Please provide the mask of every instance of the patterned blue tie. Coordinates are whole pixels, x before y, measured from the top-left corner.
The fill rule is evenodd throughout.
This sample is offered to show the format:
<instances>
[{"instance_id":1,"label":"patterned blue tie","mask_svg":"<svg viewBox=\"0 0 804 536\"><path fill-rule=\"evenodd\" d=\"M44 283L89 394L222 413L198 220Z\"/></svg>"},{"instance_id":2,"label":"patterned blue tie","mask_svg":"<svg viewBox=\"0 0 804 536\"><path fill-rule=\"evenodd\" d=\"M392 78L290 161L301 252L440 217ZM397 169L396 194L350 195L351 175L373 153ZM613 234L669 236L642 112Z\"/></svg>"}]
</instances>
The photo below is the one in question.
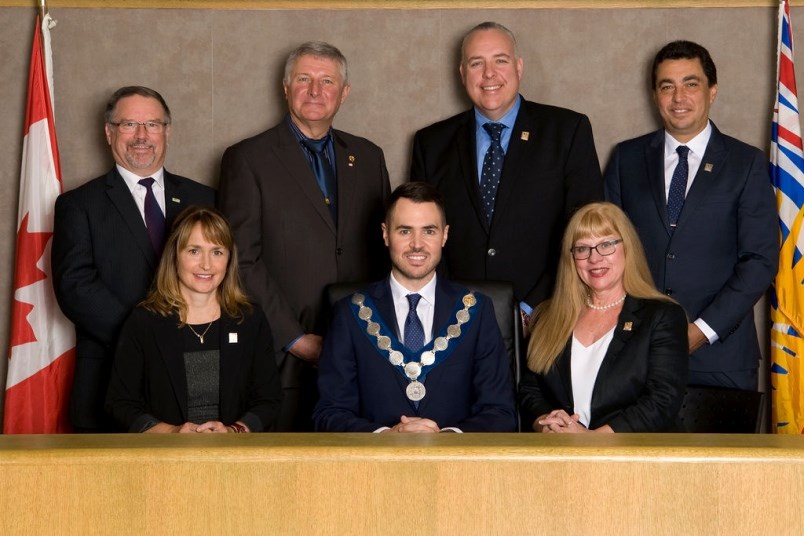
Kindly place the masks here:
<instances>
[{"instance_id":1,"label":"patterned blue tie","mask_svg":"<svg viewBox=\"0 0 804 536\"><path fill-rule=\"evenodd\" d=\"M310 139L302 139L302 143L313 154L313 170L320 189L324 197L325 203L328 207L337 225L337 211L336 207L337 189L335 175L332 167L325 154L329 136L316 140Z\"/></svg>"},{"instance_id":2,"label":"patterned blue tie","mask_svg":"<svg viewBox=\"0 0 804 536\"><path fill-rule=\"evenodd\" d=\"M501 143L501 136L504 125L500 123L494 123L488 122L482 126L488 133L491 138L491 144L488 149L484 158L480 183L480 192L488 223L491 223L494 210L496 195L500 180L505 156Z\"/></svg>"},{"instance_id":3,"label":"patterned blue tie","mask_svg":"<svg viewBox=\"0 0 804 536\"><path fill-rule=\"evenodd\" d=\"M155 197L152 187L155 181L151 176L138 181L139 184L145 187L147 191L144 202L144 215L146 227L152 245L158 257L160 256L164 247L165 237L165 217Z\"/></svg>"},{"instance_id":4,"label":"patterned blue tie","mask_svg":"<svg viewBox=\"0 0 804 536\"><path fill-rule=\"evenodd\" d=\"M415 352L419 351L424 345L424 330L417 313L417 306L422 296L414 293L406 296L409 303L409 311L404 324L404 343L406 347Z\"/></svg>"},{"instance_id":5,"label":"patterned blue tie","mask_svg":"<svg viewBox=\"0 0 804 536\"><path fill-rule=\"evenodd\" d=\"M667 209L667 214L671 229L675 229L678 220L684 203L689 172L688 157L689 148L683 145L679 145L676 150L679 156L679 161L673 173L668 196Z\"/></svg>"}]
</instances>

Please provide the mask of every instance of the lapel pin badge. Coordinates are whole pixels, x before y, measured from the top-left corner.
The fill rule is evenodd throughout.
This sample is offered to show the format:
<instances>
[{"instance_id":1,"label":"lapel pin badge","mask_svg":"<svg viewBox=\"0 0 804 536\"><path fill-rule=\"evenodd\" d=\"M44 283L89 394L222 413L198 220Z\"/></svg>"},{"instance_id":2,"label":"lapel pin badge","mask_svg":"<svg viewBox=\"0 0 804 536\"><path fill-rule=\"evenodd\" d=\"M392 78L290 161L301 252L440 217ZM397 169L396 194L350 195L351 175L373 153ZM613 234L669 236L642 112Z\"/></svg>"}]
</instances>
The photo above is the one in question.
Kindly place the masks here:
<instances>
[{"instance_id":1,"label":"lapel pin badge","mask_svg":"<svg viewBox=\"0 0 804 536\"><path fill-rule=\"evenodd\" d=\"M626 322L625 322L623 327L623 331L632 331L633 323L630 321Z\"/></svg>"},{"instance_id":2,"label":"lapel pin badge","mask_svg":"<svg viewBox=\"0 0 804 536\"><path fill-rule=\"evenodd\" d=\"M520 137L522 141L528 141L529 139L529 132L527 131L522 131Z\"/></svg>"},{"instance_id":3,"label":"lapel pin badge","mask_svg":"<svg viewBox=\"0 0 804 536\"><path fill-rule=\"evenodd\" d=\"M234 344L238 343L238 333L236 332L230 332L228 335L229 342L230 344Z\"/></svg>"},{"instance_id":4,"label":"lapel pin badge","mask_svg":"<svg viewBox=\"0 0 804 536\"><path fill-rule=\"evenodd\" d=\"M709 163L706 163L704 166L704 171L707 172L711 172L713 169L713 164Z\"/></svg>"},{"instance_id":5,"label":"lapel pin badge","mask_svg":"<svg viewBox=\"0 0 804 536\"><path fill-rule=\"evenodd\" d=\"M346 164L350 167L353 167L355 162L355 156L353 155L349 155L348 158L348 164Z\"/></svg>"},{"instance_id":6,"label":"lapel pin badge","mask_svg":"<svg viewBox=\"0 0 804 536\"><path fill-rule=\"evenodd\" d=\"M171 200L174 203L179 203L181 202L180 198L174 197L172 197Z\"/></svg>"}]
</instances>

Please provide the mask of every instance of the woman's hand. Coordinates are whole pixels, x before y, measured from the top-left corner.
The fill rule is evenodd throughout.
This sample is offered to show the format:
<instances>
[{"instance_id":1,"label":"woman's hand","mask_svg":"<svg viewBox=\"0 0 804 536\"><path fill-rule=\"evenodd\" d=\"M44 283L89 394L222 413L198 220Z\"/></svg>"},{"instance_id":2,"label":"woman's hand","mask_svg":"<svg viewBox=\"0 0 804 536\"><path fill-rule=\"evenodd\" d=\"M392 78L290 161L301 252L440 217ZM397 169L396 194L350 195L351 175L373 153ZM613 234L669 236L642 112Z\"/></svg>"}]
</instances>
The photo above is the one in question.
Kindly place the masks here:
<instances>
[{"instance_id":1,"label":"woman's hand","mask_svg":"<svg viewBox=\"0 0 804 536\"><path fill-rule=\"evenodd\" d=\"M554 410L549 413L542 415L535 420L533 424L534 431L544 433L584 433L589 431L580 421L580 415L576 414L570 415L564 410Z\"/></svg>"}]
</instances>

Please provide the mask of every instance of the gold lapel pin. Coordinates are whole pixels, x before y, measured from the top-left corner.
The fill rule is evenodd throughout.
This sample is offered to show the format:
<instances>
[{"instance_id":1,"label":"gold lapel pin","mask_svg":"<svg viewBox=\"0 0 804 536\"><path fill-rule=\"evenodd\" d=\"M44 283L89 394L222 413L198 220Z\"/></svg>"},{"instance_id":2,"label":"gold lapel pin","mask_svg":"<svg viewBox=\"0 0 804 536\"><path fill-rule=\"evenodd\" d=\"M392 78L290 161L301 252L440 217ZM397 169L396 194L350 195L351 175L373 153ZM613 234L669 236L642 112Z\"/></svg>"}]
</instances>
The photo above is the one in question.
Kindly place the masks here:
<instances>
[{"instance_id":1,"label":"gold lapel pin","mask_svg":"<svg viewBox=\"0 0 804 536\"><path fill-rule=\"evenodd\" d=\"M623 331L632 331L633 323L630 321L626 322L625 322L623 327Z\"/></svg>"},{"instance_id":2,"label":"gold lapel pin","mask_svg":"<svg viewBox=\"0 0 804 536\"><path fill-rule=\"evenodd\" d=\"M179 198L174 197L170 200L174 203L179 203L181 202Z\"/></svg>"},{"instance_id":3,"label":"gold lapel pin","mask_svg":"<svg viewBox=\"0 0 804 536\"><path fill-rule=\"evenodd\" d=\"M348 158L348 164L346 164L350 167L353 167L356 159L354 155L349 155Z\"/></svg>"},{"instance_id":4,"label":"gold lapel pin","mask_svg":"<svg viewBox=\"0 0 804 536\"><path fill-rule=\"evenodd\" d=\"M704 166L704 171L707 172L711 172L713 169L713 164L709 163L706 163Z\"/></svg>"},{"instance_id":5,"label":"gold lapel pin","mask_svg":"<svg viewBox=\"0 0 804 536\"><path fill-rule=\"evenodd\" d=\"M527 131L522 131L520 137L522 141L528 141L529 139L529 132Z\"/></svg>"}]
</instances>

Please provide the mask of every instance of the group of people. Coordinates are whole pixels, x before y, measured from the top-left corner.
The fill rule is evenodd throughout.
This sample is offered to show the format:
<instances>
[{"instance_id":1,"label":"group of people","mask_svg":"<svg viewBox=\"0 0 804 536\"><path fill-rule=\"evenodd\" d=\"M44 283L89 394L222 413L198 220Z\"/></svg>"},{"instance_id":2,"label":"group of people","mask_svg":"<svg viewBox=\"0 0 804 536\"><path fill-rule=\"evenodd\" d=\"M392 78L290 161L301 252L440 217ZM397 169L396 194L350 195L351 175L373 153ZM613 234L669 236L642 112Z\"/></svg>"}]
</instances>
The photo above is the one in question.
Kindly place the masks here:
<instances>
[{"instance_id":1,"label":"group of people","mask_svg":"<svg viewBox=\"0 0 804 536\"><path fill-rule=\"evenodd\" d=\"M218 192L163 169L171 122L170 109L157 91L138 86L120 88L106 106L105 131L116 164L109 173L58 197L52 255L55 292L61 308L76 326L77 356L70 418L76 431L193 432L320 431L415 432L513 432L520 426L540 432L638 432L679 430L677 415L688 383L755 390L760 356L752 308L770 284L778 261L775 201L765 159L760 150L720 133L708 117L717 92L716 68L706 48L686 40L669 43L657 53L651 71L653 96L664 126L659 131L618 144L602 175L588 117L570 110L527 101L518 93L525 66L512 32L496 22L483 22L465 33L458 71L473 108L415 133L410 179L392 192L382 150L370 141L333 128L333 120L350 91L346 59L336 47L322 42L305 42L288 56L282 81L289 112L277 126L228 148L223 155ZM516 386L490 298L459 285L458 280L510 281L529 341L524 374ZM365 287L328 308L328 286L361 281Z\"/></svg>"}]
</instances>

